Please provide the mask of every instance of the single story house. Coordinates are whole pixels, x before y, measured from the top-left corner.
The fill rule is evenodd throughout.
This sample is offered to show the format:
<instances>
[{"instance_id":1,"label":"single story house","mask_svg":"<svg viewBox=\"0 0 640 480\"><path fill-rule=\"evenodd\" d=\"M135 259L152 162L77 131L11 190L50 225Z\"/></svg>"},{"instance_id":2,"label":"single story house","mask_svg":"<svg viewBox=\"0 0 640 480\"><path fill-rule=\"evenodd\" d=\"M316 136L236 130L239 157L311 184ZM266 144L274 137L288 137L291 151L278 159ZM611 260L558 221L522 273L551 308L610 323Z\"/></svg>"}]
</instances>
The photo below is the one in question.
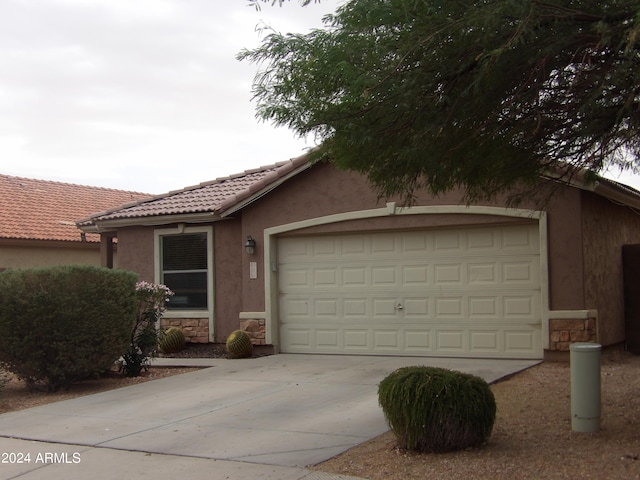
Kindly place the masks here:
<instances>
[{"instance_id":1,"label":"single story house","mask_svg":"<svg viewBox=\"0 0 640 480\"><path fill-rule=\"evenodd\" d=\"M107 264L107 259L101 259L100 246L100 236L94 233L85 233L78 230L75 220L95 212L144 198L149 198L149 194L19 177L0 174L0 270L8 269L38 267L65 264L91 264L96 265Z\"/></svg>"},{"instance_id":2,"label":"single story house","mask_svg":"<svg viewBox=\"0 0 640 480\"><path fill-rule=\"evenodd\" d=\"M254 342L279 352L543 359L568 350L572 341L596 341L606 346L625 341L622 245L640 243L640 192L605 178L590 184L576 177L570 185L560 185L543 208L525 201L516 208L509 208L500 200L470 205L461 204L459 191L436 197L422 193L411 207L404 208L394 201L380 201L363 175L339 170L328 163L313 163L303 157L175 191L123 207L98 213L77 223L85 233L100 233L107 252L117 236L120 266L138 273L142 279L166 284L176 292L163 322L181 326L192 342L222 342L238 327L250 331Z\"/></svg>"}]
</instances>

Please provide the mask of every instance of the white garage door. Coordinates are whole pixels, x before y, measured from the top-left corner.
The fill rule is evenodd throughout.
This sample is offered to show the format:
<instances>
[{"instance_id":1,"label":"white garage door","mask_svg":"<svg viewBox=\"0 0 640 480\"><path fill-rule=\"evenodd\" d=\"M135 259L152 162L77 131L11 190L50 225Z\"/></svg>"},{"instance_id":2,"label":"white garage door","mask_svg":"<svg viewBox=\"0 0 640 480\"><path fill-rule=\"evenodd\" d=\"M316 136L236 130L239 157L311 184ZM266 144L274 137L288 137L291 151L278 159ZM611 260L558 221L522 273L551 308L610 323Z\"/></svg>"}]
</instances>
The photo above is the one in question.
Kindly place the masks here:
<instances>
[{"instance_id":1,"label":"white garage door","mask_svg":"<svg viewBox=\"0 0 640 480\"><path fill-rule=\"evenodd\" d=\"M538 228L536 224L490 227L283 238L278 241L280 335L282 351L290 353L331 353L506 358L542 358L539 267L540 255Z\"/></svg>"}]
</instances>

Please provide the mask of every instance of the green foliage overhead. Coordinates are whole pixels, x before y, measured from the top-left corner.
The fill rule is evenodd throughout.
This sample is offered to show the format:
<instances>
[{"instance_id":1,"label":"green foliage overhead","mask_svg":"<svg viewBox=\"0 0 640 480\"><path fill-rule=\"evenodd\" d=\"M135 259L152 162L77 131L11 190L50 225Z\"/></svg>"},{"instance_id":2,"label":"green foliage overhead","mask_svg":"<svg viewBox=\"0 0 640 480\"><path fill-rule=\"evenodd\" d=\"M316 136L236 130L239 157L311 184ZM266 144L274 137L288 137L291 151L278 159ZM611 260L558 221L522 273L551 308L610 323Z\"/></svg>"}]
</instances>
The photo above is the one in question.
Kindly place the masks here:
<instances>
[{"instance_id":1,"label":"green foliage overhead","mask_svg":"<svg viewBox=\"0 0 640 480\"><path fill-rule=\"evenodd\" d=\"M444 452L482 445L489 439L495 421L496 411L495 398L487 383L481 378L460 372L440 368L423 366L403 367L390 374L380 383L378 393L379 401L389 425L396 436L401 448L423 452Z\"/></svg>"},{"instance_id":2,"label":"green foliage overhead","mask_svg":"<svg viewBox=\"0 0 640 480\"><path fill-rule=\"evenodd\" d=\"M77 265L19 270L8 270L0 273L0 364L26 381L30 386L54 391L68 386L74 382L98 375L110 369L127 346L136 311L135 274L127 271Z\"/></svg>"},{"instance_id":3,"label":"green foliage overhead","mask_svg":"<svg viewBox=\"0 0 640 480\"><path fill-rule=\"evenodd\" d=\"M303 35L274 33L267 36L260 47L239 53L238 58L262 65L253 86L258 118L288 127L301 136L313 135L322 144L317 154L333 161L338 166L366 174L383 197L401 195L408 201L421 189L437 194L458 186L464 189L467 201L490 198L515 186L532 187L551 170L566 181L579 171L598 172L612 166L634 169L640 150L640 3L636 0L460 0L349 0L324 20L326 27Z\"/></svg>"}]
</instances>

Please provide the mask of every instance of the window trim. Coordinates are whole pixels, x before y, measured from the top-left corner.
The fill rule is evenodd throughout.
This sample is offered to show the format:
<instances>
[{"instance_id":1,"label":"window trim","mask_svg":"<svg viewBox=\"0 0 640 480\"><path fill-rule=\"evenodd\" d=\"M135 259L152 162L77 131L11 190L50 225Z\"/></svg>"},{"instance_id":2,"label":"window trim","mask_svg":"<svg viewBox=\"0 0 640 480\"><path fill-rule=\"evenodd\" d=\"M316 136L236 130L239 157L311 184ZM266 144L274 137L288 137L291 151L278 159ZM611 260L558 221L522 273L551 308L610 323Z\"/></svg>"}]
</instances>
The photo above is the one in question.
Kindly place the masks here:
<instances>
[{"instance_id":1,"label":"window trim","mask_svg":"<svg viewBox=\"0 0 640 480\"><path fill-rule=\"evenodd\" d=\"M162 249L161 245L162 237L170 235L175 235L199 233L205 233L207 237L207 309L185 309L165 310L163 318L208 318L209 322L209 340L213 342L214 336L214 316L215 306L214 301L215 297L214 292L215 277L214 264L213 231L213 226L200 226L188 227L182 224L172 228L163 228L154 230L154 276L156 284L161 282L161 269L162 261L161 257Z\"/></svg>"}]
</instances>

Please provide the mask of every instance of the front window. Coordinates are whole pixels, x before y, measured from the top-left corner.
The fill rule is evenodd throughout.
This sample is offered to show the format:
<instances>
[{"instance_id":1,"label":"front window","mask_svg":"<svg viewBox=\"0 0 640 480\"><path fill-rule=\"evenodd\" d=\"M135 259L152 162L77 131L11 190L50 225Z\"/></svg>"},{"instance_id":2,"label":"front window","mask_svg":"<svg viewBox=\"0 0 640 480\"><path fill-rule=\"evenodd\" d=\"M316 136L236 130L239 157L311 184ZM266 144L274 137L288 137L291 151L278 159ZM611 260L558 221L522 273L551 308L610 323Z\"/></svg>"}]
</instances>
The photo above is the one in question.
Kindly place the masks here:
<instances>
[{"instance_id":1,"label":"front window","mask_svg":"<svg viewBox=\"0 0 640 480\"><path fill-rule=\"evenodd\" d=\"M189 233L185 234L165 235L160 237L161 252L160 257L160 270L161 282L171 289L175 294L167 304L167 308L173 310L205 310L209 307L207 302L208 294L208 262L207 233Z\"/></svg>"}]
</instances>

